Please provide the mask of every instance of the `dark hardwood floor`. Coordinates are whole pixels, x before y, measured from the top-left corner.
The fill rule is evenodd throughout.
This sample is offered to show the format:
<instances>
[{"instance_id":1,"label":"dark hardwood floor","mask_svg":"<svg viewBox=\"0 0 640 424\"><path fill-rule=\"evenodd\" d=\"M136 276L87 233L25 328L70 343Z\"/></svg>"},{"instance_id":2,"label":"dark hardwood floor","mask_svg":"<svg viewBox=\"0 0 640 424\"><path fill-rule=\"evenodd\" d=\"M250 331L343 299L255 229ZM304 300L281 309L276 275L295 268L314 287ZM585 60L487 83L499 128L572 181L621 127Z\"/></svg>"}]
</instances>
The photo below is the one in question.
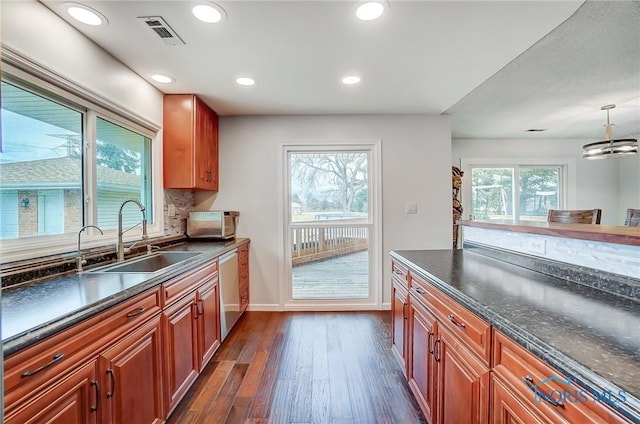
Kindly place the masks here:
<instances>
[{"instance_id":1,"label":"dark hardwood floor","mask_svg":"<svg viewBox=\"0 0 640 424\"><path fill-rule=\"evenodd\" d=\"M271 424L300 423L360 424L373 423L392 423L405 424L426 422L409 390L399 365L390 351L390 312L247 312L237 325L169 419L167 424L198 423L267 423Z\"/></svg>"}]
</instances>

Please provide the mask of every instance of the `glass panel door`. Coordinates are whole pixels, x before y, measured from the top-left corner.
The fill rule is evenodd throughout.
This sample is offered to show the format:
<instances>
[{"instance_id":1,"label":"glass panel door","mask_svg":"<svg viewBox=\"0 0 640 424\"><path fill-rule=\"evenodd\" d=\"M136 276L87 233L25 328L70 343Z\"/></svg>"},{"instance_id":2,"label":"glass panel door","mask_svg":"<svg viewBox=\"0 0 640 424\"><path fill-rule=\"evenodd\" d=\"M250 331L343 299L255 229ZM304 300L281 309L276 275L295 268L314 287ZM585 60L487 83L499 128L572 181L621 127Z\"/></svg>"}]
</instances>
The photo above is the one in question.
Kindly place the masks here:
<instances>
[{"instance_id":1,"label":"glass panel door","mask_svg":"<svg viewBox=\"0 0 640 424\"><path fill-rule=\"evenodd\" d=\"M371 196L370 183L371 167L369 151L338 150L324 151L292 151L288 152L289 191L288 226L291 273L290 300L300 300L371 299L369 238L372 226L370 200Z\"/></svg>"}]
</instances>

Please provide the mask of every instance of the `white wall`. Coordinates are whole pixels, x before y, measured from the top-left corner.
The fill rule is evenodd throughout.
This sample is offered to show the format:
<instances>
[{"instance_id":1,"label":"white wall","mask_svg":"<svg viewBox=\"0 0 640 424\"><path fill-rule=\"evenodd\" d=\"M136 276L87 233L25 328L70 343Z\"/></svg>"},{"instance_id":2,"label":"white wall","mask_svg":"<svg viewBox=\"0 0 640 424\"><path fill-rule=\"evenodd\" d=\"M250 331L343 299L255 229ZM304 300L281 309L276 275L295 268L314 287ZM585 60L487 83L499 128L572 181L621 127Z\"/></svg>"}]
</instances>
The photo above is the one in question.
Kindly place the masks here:
<instances>
[{"instance_id":1,"label":"white wall","mask_svg":"<svg viewBox=\"0 0 640 424\"><path fill-rule=\"evenodd\" d=\"M618 205L619 215L618 219L622 221L625 216L625 212L627 208L640 209L640 154L632 156L625 157L620 161L618 171L618 180L619 190ZM636 134L630 138L640 139L640 134Z\"/></svg>"},{"instance_id":2,"label":"white wall","mask_svg":"<svg viewBox=\"0 0 640 424\"><path fill-rule=\"evenodd\" d=\"M602 225L622 225L624 216L623 204L625 209L640 204L640 155L599 160L583 160L582 155L582 147L587 141L581 139L507 140L481 140L457 139L452 141L452 163L459 166L461 158L574 158L576 166L575 181L576 193L569 196L568 209L584 209L599 208L603 209ZM464 184L470 185L470 176L465 175ZM466 210L471 209L463 204Z\"/></svg>"},{"instance_id":3,"label":"white wall","mask_svg":"<svg viewBox=\"0 0 640 424\"><path fill-rule=\"evenodd\" d=\"M118 106L147 120L158 127L162 126L162 93L131 70L99 47L40 3L35 1L1 1L1 39L3 46L7 46L49 70L54 72L104 98Z\"/></svg>"},{"instance_id":4,"label":"white wall","mask_svg":"<svg viewBox=\"0 0 640 424\"><path fill-rule=\"evenodd\" d=\"M451 155L450 122L448 117L416 115L359 115L355 116L295 116L221 117L220 122L220 190L216 196L203 192L196 193L197 209L228 209L240 211L238 236L251 238L251 309L271 309L280 307L279 291L281 255L280 213L282 201L278 195L281 182L280 156L283 143L311 141L321 143L340 141L382 139L382 147L383 283L383 302L388 304L390 297L390 260L387 253L395 249L422 249L451 248ZM405 202L417 202L418 215L405 215Z\"/></svg>"}]
</instances>

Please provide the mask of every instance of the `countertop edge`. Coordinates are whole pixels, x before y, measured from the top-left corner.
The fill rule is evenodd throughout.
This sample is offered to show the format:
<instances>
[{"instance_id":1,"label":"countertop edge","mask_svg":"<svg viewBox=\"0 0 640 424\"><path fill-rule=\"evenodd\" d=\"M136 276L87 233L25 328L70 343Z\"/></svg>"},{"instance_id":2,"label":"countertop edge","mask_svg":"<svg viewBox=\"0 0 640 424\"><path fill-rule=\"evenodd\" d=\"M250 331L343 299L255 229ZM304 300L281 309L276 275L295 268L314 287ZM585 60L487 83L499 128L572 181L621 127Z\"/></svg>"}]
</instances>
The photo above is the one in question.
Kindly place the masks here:
<instances>
[{"instance_id":1,"label":"countertop edge","mask_svg":"<svg viewBox=\"0 0 640 424\"><path fill-rule=\"evenodd\" d=\"M447 295L503 333L515 341L538 358L569 377L585 390L601 392L608 389L613 393L617 393L621 388L549 345L532 334L494 312L484 305L459 291L410 260L395 251L390 251L389 255L415 271L440 291ZM640 400L626 392L626 402L607 403L610 407L631 420L637 422L640 415Z\"/></svg>"},{"instance_id":2,"label":"countertop edge","mask_svg":"<svg viewBox=\"0 0 640 424\"><path fill-rule=\"evenodd\" d=\"M580 224L570 224L539 222L531 221L495 220L491 221L459 220L456 225L504 231L560 237L627 245L636 246L640 246L640 228L634 227Z\"/></svg>"},{"instance_id":3,"label":"countertop edge","mask_svg":"<svg viewBox=\"0 0 640 424\"><path fill-rule=\"evenodd\" d=\"M188 269L199 266L230 251L250 242L250 238L238 238L236 242L215 252L206 252L202 255L187 260L182 264L161 275L154 275L134 287L115 294L53 321L46 322L26 332L11 337L1 342L4 358L27 348L40 341L52 336L100 313L135 296L158 286L171 279L176 277ZM169 247L166 250L177 247L181 242Z\"/></svg>"}]
</instances>

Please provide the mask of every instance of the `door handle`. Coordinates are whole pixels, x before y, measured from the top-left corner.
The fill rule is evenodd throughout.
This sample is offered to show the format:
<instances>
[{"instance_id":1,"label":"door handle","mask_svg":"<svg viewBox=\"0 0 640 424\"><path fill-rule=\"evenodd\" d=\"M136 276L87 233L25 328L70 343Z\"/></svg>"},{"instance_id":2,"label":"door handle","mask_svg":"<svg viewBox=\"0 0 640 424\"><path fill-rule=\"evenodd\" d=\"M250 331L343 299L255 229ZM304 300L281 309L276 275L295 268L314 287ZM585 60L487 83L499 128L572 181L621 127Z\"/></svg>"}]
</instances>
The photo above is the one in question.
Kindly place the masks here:
<instances>
[{"instance_id":1,"label":"door handle","mask_svg":"<svg viewBox=\"0 0 640 424\"><path fill-rule=\"evenodd\" d=\"M95 387L96 397L96 404L91 406L90 409L91 412L94 412L98 410L100 405L100 389L99 384L97 380L91 380L91 385Z\"/></svg>"},{"instance_id":2,"label":"door handle","mask_svg":"<svg viewBox=\"0 0 640 424\"><path fill-rule=\"evenodd\" d=\"M111 390L107 392L106 397L109 398L113 397L113 396L115 392L115 378L113 369L110 369L110 368L106 370L107 375L111 376L110 377L111 385Z\"/></svg>"}]
</instances>

